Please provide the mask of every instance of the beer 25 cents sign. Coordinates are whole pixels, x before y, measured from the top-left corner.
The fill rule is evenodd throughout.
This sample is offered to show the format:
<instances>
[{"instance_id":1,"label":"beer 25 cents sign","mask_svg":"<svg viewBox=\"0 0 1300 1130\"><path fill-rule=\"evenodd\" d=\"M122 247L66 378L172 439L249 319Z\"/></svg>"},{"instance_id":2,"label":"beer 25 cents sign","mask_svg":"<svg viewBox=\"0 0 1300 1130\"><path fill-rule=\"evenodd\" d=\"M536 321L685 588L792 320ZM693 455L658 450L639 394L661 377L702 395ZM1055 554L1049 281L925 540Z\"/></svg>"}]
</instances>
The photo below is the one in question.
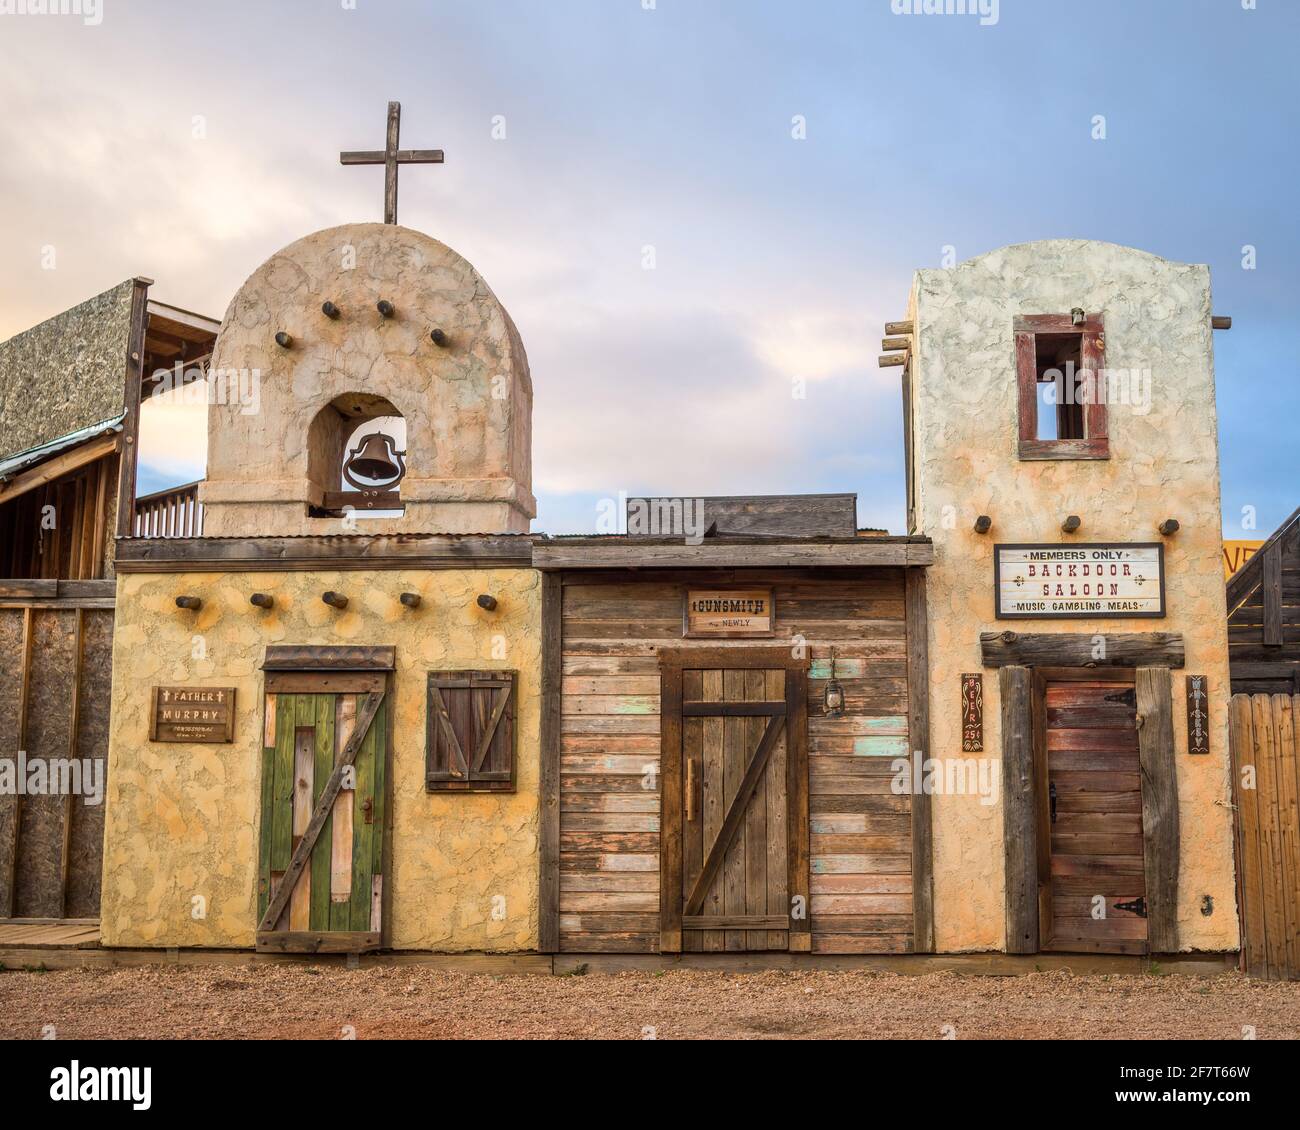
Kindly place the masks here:
<instances>
[{"instance_id":1,"label":"beer 25 cents sign","mask_svg":"<svg viewBox=\"0 0 1300 1130\"><path fill-rule=\"evenodd\" d=\"M1099 544L996 544L994 578L997 618L1160 618L1165 616L1164 547L1159 543L1107 543Z\"/></svg>"}]
</instances>

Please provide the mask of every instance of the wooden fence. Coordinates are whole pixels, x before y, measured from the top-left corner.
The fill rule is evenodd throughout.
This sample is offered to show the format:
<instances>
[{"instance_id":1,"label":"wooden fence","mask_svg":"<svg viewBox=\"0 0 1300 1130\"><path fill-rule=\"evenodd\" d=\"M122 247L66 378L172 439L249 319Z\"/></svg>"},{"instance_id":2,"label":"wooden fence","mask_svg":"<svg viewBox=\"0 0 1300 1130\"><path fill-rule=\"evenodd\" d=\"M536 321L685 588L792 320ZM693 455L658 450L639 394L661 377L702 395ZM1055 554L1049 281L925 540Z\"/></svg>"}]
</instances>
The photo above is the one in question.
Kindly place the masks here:
<instances>
[{"instance_id":1,"label":"wooden fence","mask_svg":"<svg viewBox=\"0 0 1300 1130\"><path fill-rule=\"evenodd\" d=\"M1300 979L1300 779L1297 741L1300 695L1233 695L1230 705L1230 736L1236 809L1237 884L1241 921L1242 968L1249 975L1270 979Z\"/></svg>"}]
</instances>

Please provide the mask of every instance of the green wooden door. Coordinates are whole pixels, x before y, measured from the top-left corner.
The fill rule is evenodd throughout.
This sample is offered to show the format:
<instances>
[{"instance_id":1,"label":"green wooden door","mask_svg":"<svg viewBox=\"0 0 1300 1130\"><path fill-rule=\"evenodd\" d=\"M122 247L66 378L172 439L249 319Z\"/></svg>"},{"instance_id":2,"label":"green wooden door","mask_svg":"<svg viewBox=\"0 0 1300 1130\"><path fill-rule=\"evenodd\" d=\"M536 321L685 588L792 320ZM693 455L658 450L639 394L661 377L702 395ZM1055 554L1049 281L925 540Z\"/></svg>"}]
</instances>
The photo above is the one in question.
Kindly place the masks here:
<instances>
[{"instance_id":1,"label":"green wooden door","mask_svg":"<svg viewBox=\"0 0 1300 1130\"><path fill-rule=\"evenodd\" d=\"M382 931L384 840L387 758L387 702L381 696L372 711L364 693L267 693L262 773L261 822L258 893L258 949L306 951L353 951L379 948ZM274 923L266 919L287 871L299 869L293 862L304 838L312 838L295 883ZM316 816L322 797L337 772L337 794L321 822ZM358 728L373 714L352 756L349 748Z\"/></svg>"}]
</instances>

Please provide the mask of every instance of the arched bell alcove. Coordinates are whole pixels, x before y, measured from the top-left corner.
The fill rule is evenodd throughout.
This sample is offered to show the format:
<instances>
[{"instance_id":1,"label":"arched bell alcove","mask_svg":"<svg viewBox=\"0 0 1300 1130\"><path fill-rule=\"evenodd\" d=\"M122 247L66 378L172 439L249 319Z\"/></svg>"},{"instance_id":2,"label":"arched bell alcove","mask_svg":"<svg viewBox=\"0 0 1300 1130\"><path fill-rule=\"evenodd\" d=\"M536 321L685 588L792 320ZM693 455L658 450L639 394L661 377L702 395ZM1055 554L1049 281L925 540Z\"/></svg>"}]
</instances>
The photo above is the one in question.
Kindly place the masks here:
<instances>
[{"instance_id":1,"label":"arched bell alcove","mask_svg":"<svg viewBox=\"0 0 1300 1130\"><path fill-rule=\"evenodd\" d=\"M406 473L407 433L405 417L389 399L372 393L348 392L340 395L320 409L310 424L308 439L308 478L320 490L323 501L313 516L335 516L353 509L357 516L391 516L404 510L400 502L400 484Z\"/></svg>"}]
</instances>

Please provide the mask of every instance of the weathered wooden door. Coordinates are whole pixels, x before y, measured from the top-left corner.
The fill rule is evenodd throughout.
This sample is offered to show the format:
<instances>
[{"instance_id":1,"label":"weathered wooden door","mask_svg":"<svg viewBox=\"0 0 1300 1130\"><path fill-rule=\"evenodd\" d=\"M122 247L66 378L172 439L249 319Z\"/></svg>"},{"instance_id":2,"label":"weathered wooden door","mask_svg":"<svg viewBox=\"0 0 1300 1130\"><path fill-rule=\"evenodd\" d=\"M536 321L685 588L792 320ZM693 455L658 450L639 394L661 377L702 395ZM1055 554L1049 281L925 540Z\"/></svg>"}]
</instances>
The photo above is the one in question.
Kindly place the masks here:
<instances>
[{"instance_id":1,"label":"weathered wooden door","mask_svg":"<svg viewBox=\"0 0 1300 1130\"><path fill-rule=\"evenodd\" d=\"M784 648L693 650L662 653L661 948L664 952L734 950L805 950L809 948L806 670Z\"/></svg>"},{"instance_id":2,"label":"weathered wooden door","mask_svg":"<svg viewBox=\"0 0 1300 1130\"><path fill-rule=\"evenodd\" d=\"M1134 680L1099 674L1094 678L1063 680L1038 677L1040 785L1039 811L1040 947L1045 950L1121 953L1147 953L1147 890L1144 861L1142 778Z\"/></svg>"},{"instance_id":3,"label":"weathered wooden door","mask_svg":"<svg viewBox=\"0 0 1300 1130\"><path fill-rule=\"evenodd\" d=\"M268 674L263 762L257 947L265 950L319 952L379 949L382 937L387 773L387 711L383 678L369 675L358 680L342 675Z\"/></svg>"}]
</instances>

